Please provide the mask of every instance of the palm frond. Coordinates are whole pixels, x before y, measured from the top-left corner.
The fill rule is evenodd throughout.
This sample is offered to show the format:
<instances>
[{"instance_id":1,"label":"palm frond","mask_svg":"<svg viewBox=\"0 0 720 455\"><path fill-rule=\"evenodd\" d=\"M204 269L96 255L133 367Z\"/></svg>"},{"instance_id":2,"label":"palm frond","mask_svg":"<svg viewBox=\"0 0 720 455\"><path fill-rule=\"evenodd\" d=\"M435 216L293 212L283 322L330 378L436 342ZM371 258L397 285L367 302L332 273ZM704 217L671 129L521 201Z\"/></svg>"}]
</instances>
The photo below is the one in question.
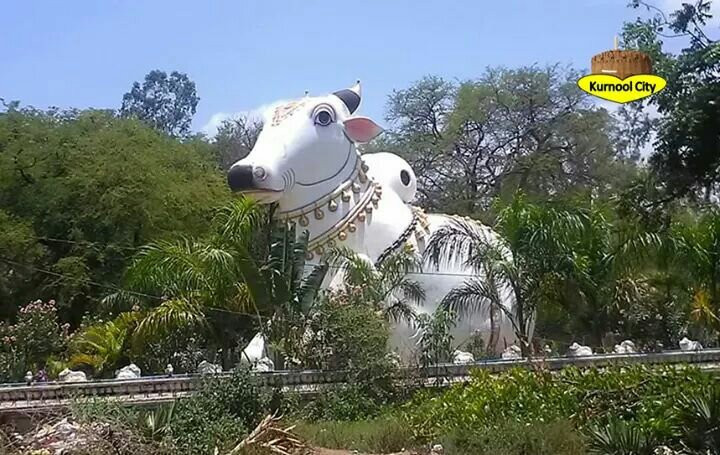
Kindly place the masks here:
<instances>
[{"instance_id":1,"label":"palm frond","mask_svg":"<svg viewBox=\"0 0 720 455\"><path fill-rule=\"evenodd\" d=\"M135 342L140 344L146 341L159 338L178 330L186 330L190 328L202 327L206 327L207 322L202 307L186 300L178 299L167 300L144 316L135 329L133 336Z\"/></svg>"}]
</instances>

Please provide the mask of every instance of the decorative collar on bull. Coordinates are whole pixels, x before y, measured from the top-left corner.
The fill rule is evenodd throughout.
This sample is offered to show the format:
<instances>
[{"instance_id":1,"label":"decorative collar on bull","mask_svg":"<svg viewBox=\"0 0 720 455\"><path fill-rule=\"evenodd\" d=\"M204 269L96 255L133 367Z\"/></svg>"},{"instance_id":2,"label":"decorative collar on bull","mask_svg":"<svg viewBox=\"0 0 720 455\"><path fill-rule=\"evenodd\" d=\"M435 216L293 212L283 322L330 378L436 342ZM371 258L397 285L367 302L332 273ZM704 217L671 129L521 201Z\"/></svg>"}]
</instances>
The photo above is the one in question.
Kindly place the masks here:
<instances>
[{"instance_id":1,"label":"decorative collar on bull","mask_svg":"<svg viewBox=\"0 0 720 455\"><path fill-rule=\"evenodd\" d=\"M362 98L359 80L353 87L324 96L303 98L277 106L268 115L255 146L247 157L233 164L228 173L228 183L231 189L264 204L276 203L275 217L298 225L309 233L308 262L317 264L324 253L337 246L348 248L369 262L376 264L405 244L411 245L418 254L422 254L428 237L452 217L445 215L426 214L409 204L416 192L416 176L405 160L391 153L359 154L355 145L371 141L383 130L370 118L355 115ZM446 261L438 270L417 275L417 281L424 287L426 295L425 303L413 309L418 313L432 313L448 292L463 282L471 271L459 261ZM515 341L511 325L499 312L480 311L466 316L457 325L458 339L479 328L485 335L486 346L500 348ZM397 347L407 346L414 331L413 327L395 327L392 343ZM506 288L502 288L505 304L509 307L514 306L514 300ZM478 225L490 235L495 235L488 227Z\"/></svg>"}]
</instances>

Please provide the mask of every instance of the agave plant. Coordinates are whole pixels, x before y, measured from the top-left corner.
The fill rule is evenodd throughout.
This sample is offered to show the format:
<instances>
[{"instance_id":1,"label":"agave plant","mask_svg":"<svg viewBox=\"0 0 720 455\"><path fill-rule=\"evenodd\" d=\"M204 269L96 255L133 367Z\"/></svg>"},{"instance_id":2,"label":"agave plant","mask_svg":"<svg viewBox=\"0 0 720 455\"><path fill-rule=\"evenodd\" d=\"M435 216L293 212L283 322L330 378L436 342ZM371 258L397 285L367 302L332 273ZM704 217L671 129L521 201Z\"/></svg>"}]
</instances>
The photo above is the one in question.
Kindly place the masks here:
<instances>
[{"instance_id":1,"label":"agave plant","mask_svg":"<svg viewBox=\"0 0 720 455\"><path fill-rule=\"evenodd\" d=\"M654 451L658 444L649 436L638 427L627 422L619 420L614 420L604 427L597 426L589 429L589 435L590 439L589 448L590 453L601 455L653 455Z\"/></svg>"},{"instance_id":2,"label":"agave plant","mask_svg":"<svg viewBox=\"0 0 720 455\"><path fill-rule=\"evenodd\" d=\"M702 394L685 397L678 405L684 442L689 448L709 454L720 454L720 387L716 385L705 390Z\"/></svg>"}]
</instances>

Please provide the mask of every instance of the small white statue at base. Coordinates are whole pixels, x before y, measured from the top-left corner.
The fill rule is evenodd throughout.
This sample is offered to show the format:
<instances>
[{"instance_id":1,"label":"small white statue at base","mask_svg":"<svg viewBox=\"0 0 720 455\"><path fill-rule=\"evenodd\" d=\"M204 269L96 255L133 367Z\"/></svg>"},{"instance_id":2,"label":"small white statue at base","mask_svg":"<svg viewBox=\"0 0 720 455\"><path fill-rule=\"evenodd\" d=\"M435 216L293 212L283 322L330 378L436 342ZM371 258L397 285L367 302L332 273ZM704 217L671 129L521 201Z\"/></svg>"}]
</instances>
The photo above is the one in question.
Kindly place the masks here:
<instances>
[{"instance_id":1,"label":"small white statue at base","mask_svg":"<svg viewBox=\"0 0 720 455\"><path fill-rule=\"evenodd\" d=\"M241 353L240 360L241 364L248 365L254 365L260 361L265 355L265 339L262 333L257 333Z\"/></svg>"},{"instance_id":2,"label":"small white statue at base","mask_svg":"<svg viewBox=\"0 0 720 455\"><path fill-rule=\"evenodd\" d=\"M511 345L506 348L503 352L501 356L502 360L515 360L522 359L522 352L520 347L516 345Z\"/></svg>"},{"instance_id":3,"label":"small white statue at base","mask_svg":"<svg viewBox=\"0 0 720 455\"><path fill-rule=\"evenodd\" d=\"M632 341L628 340L624 340L619 344L615 345L613 353L618 354L633 354L638 352L635 345Z\"/></svg>"},{"instance_id":4,"label":"small white statue at base","mask_svg":"<svg viewBox=\"0 0 720 455\"><path fill-rule=\"evenodd\" d=\"M132 379L136 379L141 377L141 371L139 367L133 363L132 363L116 371L115 379L123 380Z\"/></svg>"},{"instance_id":5,"label":"small white statue at base","mask_svg":"<svg viewBox=\"0 0 720 455\"><path fill-rule=\"evenodd\" d=\"M681 351L698 351L703 349L703 346L698 341L694 341L685 337L679 341L679 346Z\"/></svg>"},{"instance_id":6,"label":"small white statue at base","mask_svg":"<svg viewBox=\"0 0 720 455\"><path fill-rule=\"evenodd\" d=\"M58 375L58 382L87 382L88 380L85 373L81 371L74 371L67 368L61 371Z\"/></svg>"},{"instance_id":7,"label":"small white statue at base","mask_svg":"<svg viewBox=\"0 0 720 455\"><path fill-rule=\"evenodd\" d=\"M203 360L197 367L197 372L202 375L218 374L222 372L222 367L209 362L207 360Z\"/></svg>"},{"instance_id":8,"label":"small white statue at base","mask_svg":"<svg viewBox=\"0 0 720 455\"><path fill-rule=\"evenodd\" d=\"M579 343L575 342L568 348L567 357L575 357L592 356L593 354L592 348L578 344Z\"/></svg>"},{"instance_id":9,"label":"small white statue at base","mask_svg":"<svg viewBox=\"0 0 720 455\"><path fill-rule=\"evenodd\" d=\"M271 359L267 357L263 357L252 367L252 371L257 372L267 372L274 371L274 363Z\"/></svg>"},{"instance_id":10,"label":"small white statue at base","mask_svg":"<svg viewBox=\"0 0 720 455\"><path fill-rule=\"evenodd\" d=\"M453 354L453 363L457 365L462 365L471 363L475 361L474 357L472 353L459 350L455 350Z\"/></svg>"}]
</instances>

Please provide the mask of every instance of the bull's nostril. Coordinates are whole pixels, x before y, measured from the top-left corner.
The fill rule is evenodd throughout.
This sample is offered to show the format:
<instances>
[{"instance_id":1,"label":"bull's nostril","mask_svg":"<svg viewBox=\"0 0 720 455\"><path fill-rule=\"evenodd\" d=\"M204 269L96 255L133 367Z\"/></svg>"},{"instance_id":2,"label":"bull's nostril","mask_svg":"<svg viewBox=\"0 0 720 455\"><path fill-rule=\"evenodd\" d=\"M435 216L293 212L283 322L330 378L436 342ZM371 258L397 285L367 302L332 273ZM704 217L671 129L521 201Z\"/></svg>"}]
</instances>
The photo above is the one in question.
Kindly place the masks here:
<instances>
[{"instance_id":1,"label":"bull's nostril","mask_svg":"<svg viewBox=\"0 0 720 455\"><path fill-rule=\"evenodd\" d=\"M228 170L227 179L230 190L239 191L253 188L253 167L250 165L235 165Z\"/></svg>"},{"instance_id":2,"label":"bull's nostril","mask_svg":"<svg viewBox=\"0 0 720 455\"><path fill-rule=\"evenodd\" d=\"M254 168L253 173L254 177L258 180L261 181L265 179L267 175L265 169L259 166Z\"/></svg>"}]
</instances>

